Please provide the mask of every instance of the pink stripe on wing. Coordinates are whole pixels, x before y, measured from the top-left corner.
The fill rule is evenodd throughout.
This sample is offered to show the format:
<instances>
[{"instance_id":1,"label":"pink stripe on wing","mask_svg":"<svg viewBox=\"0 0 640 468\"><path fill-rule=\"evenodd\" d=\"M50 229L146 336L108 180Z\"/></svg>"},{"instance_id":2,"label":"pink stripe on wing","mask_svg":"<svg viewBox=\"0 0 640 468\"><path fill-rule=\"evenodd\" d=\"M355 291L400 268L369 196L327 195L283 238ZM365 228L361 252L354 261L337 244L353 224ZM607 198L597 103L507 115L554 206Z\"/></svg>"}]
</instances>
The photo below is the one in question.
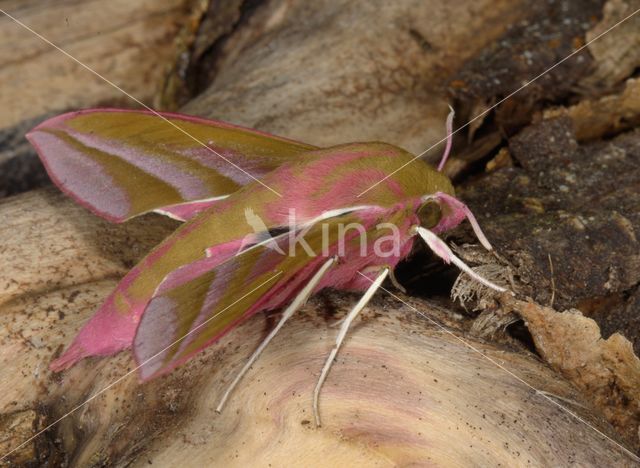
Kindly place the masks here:
<instances>
[{"instance_id":1,"label":"pink stripe on wing","mask_svg":"<svg viewBox=\"0 0 640 468\"><path fill-rule=\"evenodd\" d=\"M125 218L131 209L130 201L126 192L118 187L110 176L105 172L103 167L83 153L66 143L57 136L45 131L33 131L28 134L27 138L37 150L50 177L64 193L86 208L98 213L110 221L119 222Z\"/></svg>"},{"instance_id":2,"label":"pink stripe on wing","mask_svg":"<svg viewBox=\"0 0 640 468\"><path fill-rule=\"evenodd\" d=\"M155 155L150 155L138 150L133 146L111 141L82 133L69 128L62 129L84 145L88 147L119 158L151 175L175 188L185 200L191 200L210 197L211 193L209 189L199 177L186 171L178 165Z\"/></svg>"}]
</instances>

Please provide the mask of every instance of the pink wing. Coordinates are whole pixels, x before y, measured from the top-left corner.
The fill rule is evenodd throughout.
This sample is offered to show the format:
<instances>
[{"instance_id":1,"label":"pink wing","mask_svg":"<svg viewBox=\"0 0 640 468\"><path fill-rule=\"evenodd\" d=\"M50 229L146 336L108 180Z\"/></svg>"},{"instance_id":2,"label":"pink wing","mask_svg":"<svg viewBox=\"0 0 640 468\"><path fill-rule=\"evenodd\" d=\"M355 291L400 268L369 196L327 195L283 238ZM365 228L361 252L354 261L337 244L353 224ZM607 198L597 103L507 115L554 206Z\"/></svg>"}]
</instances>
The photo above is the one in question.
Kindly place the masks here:
<instances>
[{"instance_id":1,"label":"pink wing","mask_svg":"<svg viewBox=\"0 0 640 468\"><path fill-rule=\"evenodd\" d=\"M290 233L285 233L252 246L221 263L211 258L205 258L179 268L167 276L155 293L141 318L133 344L134 351L142 379L146 380L168 372L220 338L242 321L259 311L275 309L289 303L328 257L338 255L342 258L335 270L317 285L316 291L328 286L353 288L357 270L366 268L375 258L360 255L360 238L357 231L346 237L341 233L345 225L364 221L372 230L379 221L378 216L387 212L375 206L363 209L333 216L297 229L296 234L303 233L306 244L291 243Z\"/></svg>"},{"instance_id":2,"label":"pink wing","mask_svg":"<svg viewBox=\"0 0 640 468\"><path fill-rule=\"evenodd\" d=\"M51 178L61 190L95 213L113 222L120 222L143 213L156 210L182 220L188 219L217 200L225 197L304 152L316 149L312 146L225 123L183 115L166 113L160 117L150 112L108 109L93 109L64 114L45 121L30 132L27 137L37 150Z\"/></svg>"},{"instance_id":3,"label":"pink wing","mask_svg":"<svg viewBox=\"0 0 640 468\"><path fill-rule=\"evenodd\" d=\"M153 268L153 266L146 266L144 262L135 267L119 284L89 321L83 327L67 350L58 358L51 363L50 368L55 371L60 371L70 367L83 358L91 356L106 356L130 347L140 318L144 311L153 293L153 284L147 296L139 296L133 299L126 291L135 281L139 272L147 268ZM238 252L241 243L239 239L207 249L207 267L212 268L232 257Z\"/></svg>"}]
</instances>

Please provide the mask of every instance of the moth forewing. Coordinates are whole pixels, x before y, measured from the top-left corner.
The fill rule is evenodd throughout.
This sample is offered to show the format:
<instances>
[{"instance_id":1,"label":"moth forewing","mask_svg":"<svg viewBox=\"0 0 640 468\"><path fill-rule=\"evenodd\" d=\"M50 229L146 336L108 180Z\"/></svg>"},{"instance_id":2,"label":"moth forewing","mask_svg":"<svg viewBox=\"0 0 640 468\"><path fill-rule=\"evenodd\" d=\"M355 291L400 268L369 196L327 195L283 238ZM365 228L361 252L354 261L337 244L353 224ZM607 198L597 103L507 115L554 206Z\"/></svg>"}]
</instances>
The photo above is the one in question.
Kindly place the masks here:
<instances>
[{"instance_id":1,"label":"moth forewing","mask_svg":"<svg viewBox=\"0 0 640 468\"><path fill-rule=\"evenodd\" d=\"M219 264L208 258L201 259L178 269L165 279L154 295L140 323L134 342L134 351L144 380L173 369L226 333L241 321L261 310L270 310L290 302L310 279L326 258L322 256L324 237L329 230L330 255L339 257L340 265L335 267L332 274L321 279L314 292L326 286L340 287L348 284L359 264L350 264L349 260L359 257L352 249L339 256L341 226L358 221L374 226L375 215L368 221L365 209L350 210L345 213L302 226L299 230L306 232L304 243L296 242L293 247L285 245L290 241L289 233L284 233L274 238L281 249L275 249L266 241L252 246ZM158 321L174 325L170 334L160 335L146 332L147 328L155 329ZM274 271L282 271L281 275L271 283L257 289ZM163 350L161 364L144 362ZM295 255L283 255L279 252L291 252L292 247ZM244 294L243 301L236 300ZM364 256L363 261L372 261ZM245 291L253 291L249 296Z\"/></svg>"},{"instance_id":2,"label":"moth forewing","mask_svg":"<svg viewBox=\"0 0 640 468\"><path fill-rule=\"evenodd\" d=\"M170 214L176 205L183 205L176 217L184 218L189 211L189 202L202 202L226 196L270 172L292 158L317 148L310 145L222 122L179 114L161 113L162 118L152 112L116 109L89 109L60 115L43 122L28 133L27 137L37 151L50 177L60 189L96 214L114 222L121 222L138 215L152 211ZM238 170L243 165L247 170Z\"/></svg>"}]
</instances>

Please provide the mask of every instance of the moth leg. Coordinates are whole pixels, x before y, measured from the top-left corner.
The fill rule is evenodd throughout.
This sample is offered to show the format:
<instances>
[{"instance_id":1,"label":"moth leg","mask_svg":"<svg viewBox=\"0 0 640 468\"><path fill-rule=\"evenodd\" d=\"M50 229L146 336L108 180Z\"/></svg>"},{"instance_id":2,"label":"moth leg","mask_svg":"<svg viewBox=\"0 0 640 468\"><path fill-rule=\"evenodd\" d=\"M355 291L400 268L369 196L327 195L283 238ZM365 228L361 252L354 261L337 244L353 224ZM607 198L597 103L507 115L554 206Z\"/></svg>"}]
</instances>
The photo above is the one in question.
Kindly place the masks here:
<instances>
[{"instance_id":1,"label":"moth leg","mask_svg":"<svg viewBox=\"0 0 640 468\"><path fill-rule=\"evenodd\" d=\"M439 172L442 171L447 160L452 146L453 126L453 121L455 114L454 109L449 105L450 112L447 117L446 122L446 135L447 133L446 141L446 145L445 150L438 165L437 169Z\"/></svg>"},{"instance_id":2,"label":"moth leg","mask_svg":"<svg viewBox=\"0 0 640 468\"><path fill-rule=\"evenodd\" d=\"M394 287L400 291L405 294L407 294L407 291L405 287L401 284L400 283L394 273L393 269L389 267L389 278Z\"/></svg>"},{"instance_id":3,"label":"moth leg","mask_svg":"<svg viewBox=\"0 0 640 468\"><path fill-rule=\"evenodd\" d=\"M251 356L247 362L227 389L215 411L220 413L228 398L237 385L267 346L284 324L293 314L298 309L305 304L308 299L319 282L326 273L336 262L336 257L333 257L324 263L286 309L283 313L279 322L258 347Z\"/></svg>"},{"instance_id":4,"label":"moth leg","mask_svg":"<svg viewBox=\"0 0 640 468\"><path fill-rule=\"evenodd\" d=\"M379 272L383 268L389 268L388 276L390 281L394 287L406 295L407 291L400 283L394 273L395 265L387 264L380 264L378 265L370 266L359 272L361 274L371 273L375 273ZM343 319L337 323L342 323Z\"/></svg>"},{"instance_id":5,"label":"moth leg","mask_svg":"<svg viewBox=\"0 0 640 468\"><path fill-rule=\"evenodd\" d=\"M331 351L329 356L326 361L314 391L313 402L313 410L316 427L321 427L321 422L318 407L319 394L322 386L325 381L332 364L342 343L351 324L360 311L364 308L380 286L389 273L389 268L384 268L350 312L346 316L337 336L335 345Z\"/></svg>"},{"instance_id":6,"label":"moth leg","mask_svg":"<svg viewBox=\"0 0 640 468\"><path fill-rule=\"evenodd\" d=\"M490 288L500 292L506 291L506 289L486 279L475 272L451 251L448 245L438 237L431 231L425 228L419 226L415 228L419 235L427 244L433 252L447 263L452 263L472 278Z\"/></svg>"}]
</instances>

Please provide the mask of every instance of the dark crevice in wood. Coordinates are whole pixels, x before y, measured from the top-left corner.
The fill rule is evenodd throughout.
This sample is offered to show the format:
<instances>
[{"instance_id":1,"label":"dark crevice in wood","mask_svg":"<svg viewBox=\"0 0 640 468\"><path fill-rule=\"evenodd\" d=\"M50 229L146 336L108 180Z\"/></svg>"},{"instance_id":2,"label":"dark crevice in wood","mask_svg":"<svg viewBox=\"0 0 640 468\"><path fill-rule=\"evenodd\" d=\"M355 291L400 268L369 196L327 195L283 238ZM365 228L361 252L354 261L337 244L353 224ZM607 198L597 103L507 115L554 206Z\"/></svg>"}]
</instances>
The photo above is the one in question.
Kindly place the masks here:
<instances>
[{"instance_id":1,"label":"dark crevice in wood","mask_svg":"<svg viewBox=\"0 0 640 468\"><path fill-rule=\"evenodd\" d=\"M200 26L200 30L198 34L208 36L211 32L202 32L203 28L219 28L221 33L208 39L209 44L204 47L198 44L194 44L191 60L185 71L185 81L190 97L196 96L208 88L215 79L223 53L224 47L234 32L244 27L256 10L264 4L266 0L245 0L230 2L223 5L223 0L212 0ZM218 21L219 16L226 24ZM207 20L213 18L211 22ZM202 50L197 50L198 46ZM219 10L223 9L222 14ZM186 103L186 99L182 104Z\"/></svg>"}]
</instances>

